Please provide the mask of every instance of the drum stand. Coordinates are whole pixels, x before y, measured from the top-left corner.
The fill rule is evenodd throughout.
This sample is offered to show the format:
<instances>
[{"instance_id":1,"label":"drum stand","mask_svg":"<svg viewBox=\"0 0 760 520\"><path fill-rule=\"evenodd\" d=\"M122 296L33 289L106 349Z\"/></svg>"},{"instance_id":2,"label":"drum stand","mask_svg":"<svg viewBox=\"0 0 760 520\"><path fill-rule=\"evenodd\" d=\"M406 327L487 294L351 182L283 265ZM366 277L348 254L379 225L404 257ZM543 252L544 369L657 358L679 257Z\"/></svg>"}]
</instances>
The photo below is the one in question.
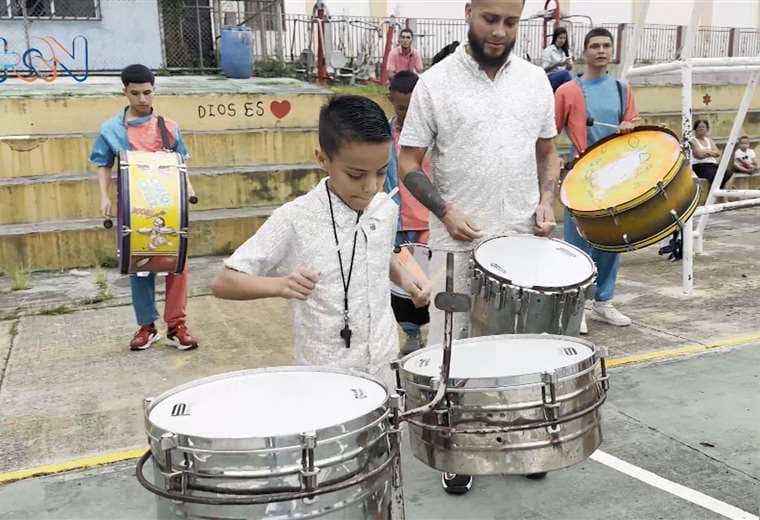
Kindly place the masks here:
<instances>
[{"instance_id":1,"label":"drum stand","mask_svg":"<svg viewBox=\"0 0 760 520\"><path fill-rule=\"evenodd\" d=\"M453 292L454 253L447 251L446 268L446 290L437 294L434 302L437 308L445 312L444 322L443 360L441 367L441 373L436 394L432 401L420 407L402 412L402 396L395 392L390 399L392 429L390 435L392 450L400 455L401 435L401 423L413 416L428 413L434 410L446 395L450 375L451 353L453 338L453 312L466 312L470 310L470 295ZM393 486L391 508L391 520L405 520L405 513L401 471L400 456L396 456L393 463ZM398 391L402 393L398 361L391 364L396 374Z\"/></svg>"}]
</instances>

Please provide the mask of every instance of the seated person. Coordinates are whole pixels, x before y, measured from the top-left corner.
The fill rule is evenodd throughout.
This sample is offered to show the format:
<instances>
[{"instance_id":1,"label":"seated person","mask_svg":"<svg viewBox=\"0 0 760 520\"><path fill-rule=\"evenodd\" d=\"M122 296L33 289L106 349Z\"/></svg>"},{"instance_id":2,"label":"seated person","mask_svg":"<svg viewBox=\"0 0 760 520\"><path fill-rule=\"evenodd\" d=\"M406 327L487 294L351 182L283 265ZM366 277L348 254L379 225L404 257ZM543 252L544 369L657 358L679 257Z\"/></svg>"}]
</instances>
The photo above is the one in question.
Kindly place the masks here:
<instances>
[{"instance_id":1,"label":"seated person","mask_svg":"<svg viewBox=\"0 0 760 520\"><path fill-rule=\"evenodd\" d=\"M542 66L547 75L554 92L563 84L573 79L569 71L572 70L572 65L573 59L569 51L569 44L567 31L563 26L555 29L552 35L552 43L544 49L542 57Z\"/></svg>"},{"instance_id":2,"label":"seated person","mask_svg":"<svg viewBox=\"0 0 760 520\"><path fill-rule=\"evenodd\" d=\"M751 143L749 137L745 135L739 139L738 147L735 152L732 167L735 173L751 174L760 173L760 167L759 167L755 152L751 147Z\"/></svg>"}]
</instances>

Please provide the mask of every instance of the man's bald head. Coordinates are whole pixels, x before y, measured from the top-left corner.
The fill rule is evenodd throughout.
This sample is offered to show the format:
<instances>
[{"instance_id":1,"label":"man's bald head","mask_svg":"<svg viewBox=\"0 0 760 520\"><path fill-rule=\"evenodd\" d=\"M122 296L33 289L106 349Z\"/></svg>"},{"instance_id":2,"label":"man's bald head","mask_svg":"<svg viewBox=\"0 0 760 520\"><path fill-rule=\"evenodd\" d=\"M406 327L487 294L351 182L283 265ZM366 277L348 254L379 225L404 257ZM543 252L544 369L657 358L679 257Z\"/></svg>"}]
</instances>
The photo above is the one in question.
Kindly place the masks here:
<instances>
[{"instance_id":1,"label":"man's bald head","mask_svg":"<svg viewBox=\"0 0 760 520\"><path fill-rule=\"evenodd\" d=\"M469 27L468 36L468 49L471 56L483 67L500 67L506 62L515 44L517 32L525 0L473 0L465 6L465 18Z\"/></svg>"}]
</instances>

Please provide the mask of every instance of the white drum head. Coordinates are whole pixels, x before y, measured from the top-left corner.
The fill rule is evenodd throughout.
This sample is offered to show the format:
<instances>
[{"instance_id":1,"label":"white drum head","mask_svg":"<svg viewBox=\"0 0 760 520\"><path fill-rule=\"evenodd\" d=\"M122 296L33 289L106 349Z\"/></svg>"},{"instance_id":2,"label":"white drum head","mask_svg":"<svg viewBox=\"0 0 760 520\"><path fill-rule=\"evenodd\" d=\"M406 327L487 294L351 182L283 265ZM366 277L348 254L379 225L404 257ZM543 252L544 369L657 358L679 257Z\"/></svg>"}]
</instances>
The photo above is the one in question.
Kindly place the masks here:
<instances>
[{"instance_id":1,"label":"white drum head","mask_svg":"<svg viewBox=\"0 0 760 520\"><path fill-rule=\"evenodd\" d=\"M431 250L426 246L418 244L410 244L401 246L404 249L408 250L411 254L414 260L424 274L424 275L429 277L430 260L431 256ZM401 298L410 299L408 292L391 282L390 287L391 293ZM415 270L410 270L410 274L415 275Z\"/></svg>"},{"instance_id":2,"label":"white drum head","mask_svg":"<svg viewBox=\"0 0 760 520\"><path fill-rule=\"evenodd\" d=\"M543 373L570 367L593 357L594 351L588 345L569 338L549 335L524 337L509 335L487 336L453 342L450 375L453 379L503 378ZM439 377L442 360L442 346L435 345L411 355L404 363L403 368L408 372L421 376Z\"/></svg>"},{"instance_id":3,"label":"white drum head","mask_svg":"<svg viewBox=\"0 0 760 520\"><path fill-rule=\"evenodd\" d=\"M214 439L238 439L286 436L333 427L361 417L382 406L387 397L386 390L378 383L359 376L328 371L273 369L259 372L242 372L190 386L164 398L150 409L149 421L158 428L179 434Z\"/></svg>"},{"instance_id":4,"label":"white drum head","mask_svg":"<svg viewBox=\"0 0 760 520\"><path fill-rule=\"evenodd\" d=\"M474 252L474 258L481 268L496 277L507 281L516 286L527 288L562 288L575 286L586 282L594 275L595 267L590 257L577 248L561 240L525 235L506 237L497 237L481 243Z\"/></svg>"}]
</instances>

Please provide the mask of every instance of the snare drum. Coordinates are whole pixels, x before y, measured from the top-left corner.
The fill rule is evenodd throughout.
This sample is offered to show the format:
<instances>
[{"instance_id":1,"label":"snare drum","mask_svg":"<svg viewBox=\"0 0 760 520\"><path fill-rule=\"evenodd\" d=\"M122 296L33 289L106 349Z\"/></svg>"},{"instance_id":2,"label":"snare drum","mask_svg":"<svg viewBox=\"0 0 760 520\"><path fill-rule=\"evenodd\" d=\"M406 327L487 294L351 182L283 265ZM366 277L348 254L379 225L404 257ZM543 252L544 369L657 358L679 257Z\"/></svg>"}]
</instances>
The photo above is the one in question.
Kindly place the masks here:
<instances>
[{"instance_id":1,"label":"snare drum","mask_svg":"<svg viewBox=\"0 0 760 520\"><path fill-rule=\"evenodd\" d=\"M187 235L188 223L186 166L178 153L128 151L120 153L118 170L117 193L117 249L121 274L144 272L178 273L183 272L187 254Z\"/></svg>"},{"instance_id":2,"label":"snare drum","mask_svg":"<svg viewBox=\"0 0 760 520\"><path fill-rule=\"evenodd\" d=\"M359 372L313 367L282 367L234 372L192 382L145 401L145 423L150 449L138 466L138 477L143 485L159 496L159 519L210 519L274 518L388 519L394 458L398 458L398 451L389 440L389 398L384 385ZM147 481L142 467L150 454L154 461L154 484Z\"/></svg>"},{"instance_id":3,"label":"snare drum","mask_svg":"<svg viewBox=\"0 0 760 520\"><path fill-rule=\"evenodd\" d=\"M472 259L471 292L473 296L471 315L471 337L498 334L529 333L544 333L579 336L585 298L593 297L596 270L593 260L583 251L561 240L524 235L495 237L482 242L473 252Z\"/></svg>"},{"instance_id":4,"label":"snare drum","mask_svg":"<svg viewBox=\"0 0 760 520\"><path fill-rule=\"evenodd\" d=\"M604 353L589 342L576 338L546 335L501 335L453 341L450 378L445 397L432 412L408 418L412 451L421 462L440 471L467 475L530 474L561 469L583 461L597 449L602 440L600 408L606 397L608 386ZM395 366L408 410L431 402L439 385L443 350L439 344L420 350L401 359Z\"/></svg>"},{"instance_id":5,"label":"snare drum","mask_svg":"<svg viewBox=\"0 0 760 520\"><path fill-rule=\"evenodd\" d=\"M667 237L684 224L692 216L699 202L699 189L693 177L691 167L683 154L679 140L671 131L658 127L644 126L625 134L610 136L599 141L585 151L576 161L561 186L561 199L574 218L581 235L597 249L610 252L623 252L642 248L654 244Z\"/></svg>"}]
</instances>

